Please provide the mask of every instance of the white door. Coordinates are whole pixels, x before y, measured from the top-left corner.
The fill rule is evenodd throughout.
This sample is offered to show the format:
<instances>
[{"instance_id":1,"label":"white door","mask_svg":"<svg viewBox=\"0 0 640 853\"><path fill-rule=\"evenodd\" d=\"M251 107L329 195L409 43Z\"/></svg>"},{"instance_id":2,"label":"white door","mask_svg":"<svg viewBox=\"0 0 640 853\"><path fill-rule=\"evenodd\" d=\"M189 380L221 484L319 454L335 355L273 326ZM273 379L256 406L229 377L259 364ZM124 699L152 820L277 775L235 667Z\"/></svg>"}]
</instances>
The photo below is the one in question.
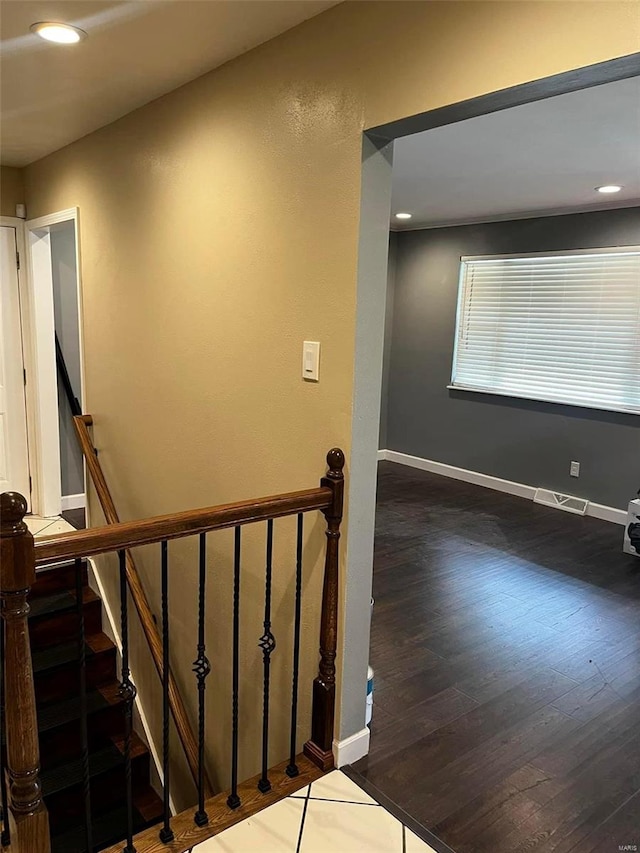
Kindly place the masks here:
<instances>
[{"instance_id":1,"label":"white door","mask_svg":"<svg viewBox=\"0 0 640 853\"><path fill-rule=\"evenodd\" d=\"M22 337L19 294L16 236L15 228L2 226L0 244L0 492L17 491L24 495L30 503L30 494Z\"/></svg>"}]
</instances>

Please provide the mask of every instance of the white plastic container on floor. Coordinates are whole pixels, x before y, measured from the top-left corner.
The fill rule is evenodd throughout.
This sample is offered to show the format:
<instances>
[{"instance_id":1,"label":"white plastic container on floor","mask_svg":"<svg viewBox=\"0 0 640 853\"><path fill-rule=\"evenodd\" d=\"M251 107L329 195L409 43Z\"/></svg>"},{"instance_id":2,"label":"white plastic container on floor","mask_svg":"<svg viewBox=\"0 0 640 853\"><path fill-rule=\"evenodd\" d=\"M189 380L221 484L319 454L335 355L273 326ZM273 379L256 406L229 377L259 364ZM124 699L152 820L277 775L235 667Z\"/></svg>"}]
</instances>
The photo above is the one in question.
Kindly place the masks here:
<instances>
[{"instance_id":1,"label":"white plastic container on floor","mask_svg":"<svg viewBox=\"0 0 640 853\"><path fill-rule=\"evenodd\" d=\"M366 717L365 721L367 726L371 725L373 710L374 675L374 671L371 666L368 666L367 688L366 703Z\"/></svg>"}]
</instances>

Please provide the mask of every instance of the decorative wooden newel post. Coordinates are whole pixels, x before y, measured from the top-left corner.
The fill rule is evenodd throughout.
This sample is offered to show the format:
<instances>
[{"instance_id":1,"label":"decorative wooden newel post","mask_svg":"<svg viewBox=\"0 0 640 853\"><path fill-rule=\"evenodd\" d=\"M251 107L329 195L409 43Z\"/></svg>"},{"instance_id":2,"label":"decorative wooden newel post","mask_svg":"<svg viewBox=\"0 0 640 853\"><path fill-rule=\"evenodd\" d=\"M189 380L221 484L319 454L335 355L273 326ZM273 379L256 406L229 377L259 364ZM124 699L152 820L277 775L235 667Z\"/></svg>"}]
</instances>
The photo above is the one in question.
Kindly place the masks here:
<instances>
[{"instance_id":1,"label":"decorative wooden newel post","mask_svg":"<svg viewBox=\"0 0 640 853\"><path fill-rule=\"evenodd\" d=\"M334 765L332 746L334 731L335 700L335 663L337 643L339 576L339 550L340 528L343 511L344 479L343 469L345 462L344 453L337 447L327 453L328 474L321 480L321 487L333 490L333 502L324 512L327 522L326 536L327 540L321 617L319 673L313 684L312 737L304 746L304 752L313 762L324 770L330 770Z\"/></svg>"},{"instance_id":2,"label":"decorative wooden newel post","mask_svg":"<svg viewBox=\"0 0 640 853\"><path fill-rule=\"evenodd\" d=\"M30 588L35 583L35 559L33 538L23 520L27 509L26 499L18 493L10 492L0 495L0 597L5 629L5 717L10 808L14 818L17 839L12 836L12 847L23 853L50 853L48 815L42 799L39 776L40 768L38 732L28 622L29 606L27 600Z\"/></svg>"}]
</instances>

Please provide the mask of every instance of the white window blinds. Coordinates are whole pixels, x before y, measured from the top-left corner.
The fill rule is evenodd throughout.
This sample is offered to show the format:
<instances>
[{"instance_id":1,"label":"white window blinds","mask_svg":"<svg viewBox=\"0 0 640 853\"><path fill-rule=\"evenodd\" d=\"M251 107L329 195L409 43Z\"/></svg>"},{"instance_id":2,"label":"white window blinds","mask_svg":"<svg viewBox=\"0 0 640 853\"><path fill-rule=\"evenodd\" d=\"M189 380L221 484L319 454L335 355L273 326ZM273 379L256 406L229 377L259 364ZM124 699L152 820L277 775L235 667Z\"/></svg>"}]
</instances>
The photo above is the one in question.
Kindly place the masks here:
<instances>
[{"instance_id":1,"label":"white window blinds","mask_svg":"<svg viewBox=\"0 0 640 853\"><path fill-rule=\"evenodd\" d=\"M640 247L610 250L606 249L539 256L462 258L452 387L469 390L604 409L640 413Z\"/></svg>"}]
</instances>

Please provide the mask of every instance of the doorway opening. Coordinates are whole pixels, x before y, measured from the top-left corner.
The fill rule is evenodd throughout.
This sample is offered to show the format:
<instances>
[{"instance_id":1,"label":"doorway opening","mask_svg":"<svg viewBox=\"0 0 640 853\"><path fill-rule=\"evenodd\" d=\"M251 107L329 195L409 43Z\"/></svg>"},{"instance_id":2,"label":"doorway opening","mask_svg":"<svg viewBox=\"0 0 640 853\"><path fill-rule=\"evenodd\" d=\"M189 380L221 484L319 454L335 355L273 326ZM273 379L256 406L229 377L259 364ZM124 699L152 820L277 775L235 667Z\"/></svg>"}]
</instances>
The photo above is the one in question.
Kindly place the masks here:
<instances>
[{"instance_id":1,"label":"doorway opening","mask_svg":"<svg viewBox=\"0 0 640 853\"><path fill-rule=\"evenodd\" d=\"M26 320L27 333L27 419L32 452L30 456L34 477L34 512L43 517L49 518L66 512L83 513L86 505L85 473L83 460L75 436L72 418L82 407L84 396L84 380L82 334L82 314L77 209L71 209L25 223L25 238L28 260Z\"/></svg>"},{"instance_id":2,"label":"doorway opening","mask_svg":"<svg viewBox=\"0 0 640 853\"><path fill-rule=\"evenodd\" d=\"M372 654L376 658L371 751L355 768L368 782L421 822L427 840L438 849L429 829L452 846L480 850L481 815L473 813L473 802L500 801L500 784L510 802L510 773L522 770L522 786L539 784L519 762L521 754L500 743L503 729L513 726L513 740L533 750L542 727L549 736L557 723L557 744L546 744L550 753L568 740L572 731L605 711L586 700L590 693L618 702L598 675L592 662L598 660L590 623L579 623L580 595L593 596L586 606L594 621L611 619L609 641L621 651L620 694L633 682L634 628L625 627L625 606L614 614L604 612L617 595L637 614L637 558L622 555L622 508L637 490L633 461L640 451L637 413L579 408L575 400L521 399L452 388L461 259L558 253L639 246L640 221L637 148L622 132L608 136L620 149L601 156L600 171L622 169L624 160L635 155L635 171L620 180L632 191L619 202L591 205L598 185L619 182L597 178L563 137L581 112L569 102L590 94L608 108L617 103L626 122L638 128L638 58L584 70L583 74L568 75L460 104L372 131L364 142L353 440L349 505L350 526L343 681L358 685L343 692L341 725L365 717L367 662L358 654L368 623L372 563L374 590ZM509 193L515 185L505 174L523 149L534 156L544 130L554 134L545 178L556 186L571 176L584 181L584 199L550 197L499 211L471 209L483 200L473 193L478 151L470 151L453 166L443 196L409 176L406 184L442 218L422 223L408 201L393 197L392 167L402 166L403 144L430 131L461 131L480 120L503 125L520 110L539 108L557 98L566 98L561 120L547 126L536 119L528 136L511 135L511 161L496 155L492 179ZM523 485L569 492L564 481L553 481L549 472L562 461L562 477L571 477L570 464L583 451L582 481L594 520L541 508L504 493ZM573 532L540 546L539 587L547 598L535 615L525 615L535 580L528 563L534 555L531 523L542 513L556 532L566 522ZM396 213L414 213L412 228L391 234L391 263L386 264L389 217ZM378 451L383 473L376 559L373 552ZM457 200L469 210L444 221L442 211ZM549 691L549 701L533 709L530 690ZM544 186L539 175L527 174L533 194ZM522 680L517 657L534 661ZM551 614L553 593L569 610ZM377 445L380 407L387 437ZM553 154L565 157L554 182ZM590 536L593 547L591 568L583 549ZM387 291L387 276L395 266L395 289ZM486 850L495 849L496 840L486 828ZM507 526L519 516L521 539ZM367 728L362 728L361 755L367 751ZM521 699L521 718L508 717ZM483 644L488 656L483 664L476 651ZM450 156L455 150L451 138L442 148ZM565 658L550 660L564 643ZM612 463L601 465L603 452L611 453ZM570 649L583 631L584 646ZM504 688L504 704L491 691ZM586 655L584 670L571 669ZM574 624L549 623L567 616ZM494 609L482 614L482 600ZM492 783L487 767L497 769ZM580 577L579 565L592 577ZM612 306L611 290L603 298Z\"/></svg>"}]
</instances>

